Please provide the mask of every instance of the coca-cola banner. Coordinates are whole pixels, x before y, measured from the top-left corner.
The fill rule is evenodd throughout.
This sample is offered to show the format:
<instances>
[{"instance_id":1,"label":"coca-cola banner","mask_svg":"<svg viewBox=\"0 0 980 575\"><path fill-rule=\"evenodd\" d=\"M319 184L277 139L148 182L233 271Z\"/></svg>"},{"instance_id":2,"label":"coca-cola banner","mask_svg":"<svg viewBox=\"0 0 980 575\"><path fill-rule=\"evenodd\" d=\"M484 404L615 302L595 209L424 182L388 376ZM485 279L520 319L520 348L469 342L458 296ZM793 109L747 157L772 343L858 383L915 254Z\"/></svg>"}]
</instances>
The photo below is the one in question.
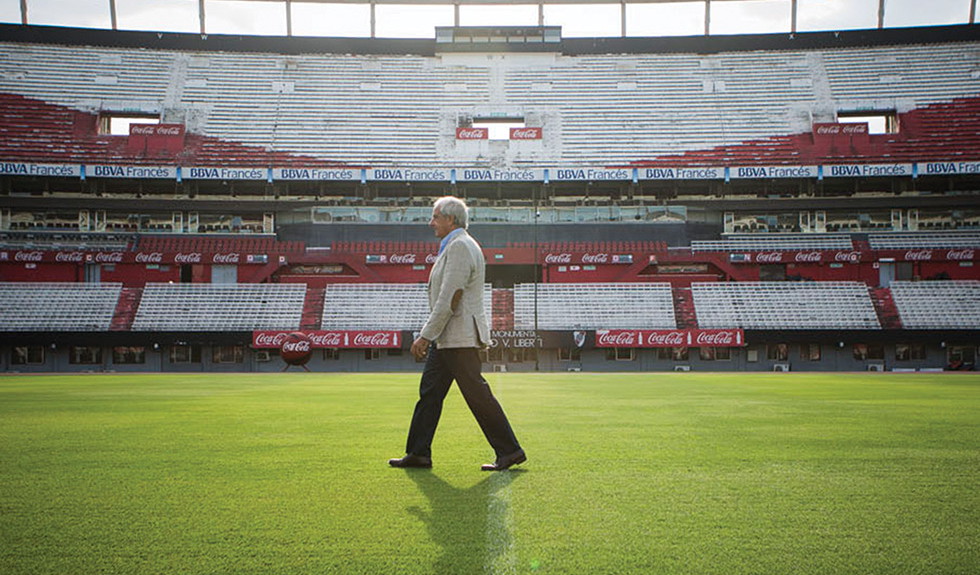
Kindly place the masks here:
<instances>
[{"instance_id":1,"label":"coca-cola banner","mask_svg":"<svg viewBox=\"0 0 980 575\"><path fill-rule=\"evenodd\" d=\"M335 348L354 349L377 348L401 348L401 335L399 331L335 330L296 330L290 331L264 330L253 332L252 347L256 349L281 349L283 345L293 339L294 334L301 335L308 340L311 348Z\"/></svg>"},{"instance_id":2,"label":"coca-cola banner","mask_svg":"<svg viewBox=\"0 0 980 575\"><path fill-rule=\"evenodd\" d=\"M489 138L489 129L481 127L458 127L456 131L456 138L460 140L484 140Z\"/></svg>"},{"instance_id":3,"label":"coca-cola banner","mask_svg":"<svg viewBox=\"0 0 980 575\"><path fill-rule=\"evenodd\" d=\"M684 329L662 330L634 330L610 329L596 331L595 346L601 348L615 347L628 348L701 347L738 347L744 345L744 332L740 329Z\"/></svg>"},{"instance_id":4,"label":"coca-cola banner","mask_svg":"<svg viewBox=\"0 0 980 575\"><path fill-rule=\"evenodd\" d=\"M586 252L582 253L562 252L547 252L542 254L541 260L545 264L555 264L559 265L568 264L580 264L584 265L605 264L629 264L633 263L633 258L632 254L613 254L605 252Z\"/></svg>"},{"instance_id":5,"label":"coca-cola banner","mask_svg":"<svg viewBox=\"0 0 980 575\"><path fill-rule=\"evenodd\" d=\"M96 252L77 250L23 250L0 250L0 262L66 263L151 264L217 264L221 265L238 264L256 264L269 262L267 254L245 254L238 252L188 252L130 251L100 251Z\"/></svg>"},{"instance_id":6,"label":"coca-cola banner","mask_svg":"<svg viewBox=\"0 0 980 575\"><path fill-rule=\"evenodd\" d=\"M510 140L538 140L542 139L543 132L543 128L539 127L512 127L509 131Z\"/></svg>"}]
</instances>

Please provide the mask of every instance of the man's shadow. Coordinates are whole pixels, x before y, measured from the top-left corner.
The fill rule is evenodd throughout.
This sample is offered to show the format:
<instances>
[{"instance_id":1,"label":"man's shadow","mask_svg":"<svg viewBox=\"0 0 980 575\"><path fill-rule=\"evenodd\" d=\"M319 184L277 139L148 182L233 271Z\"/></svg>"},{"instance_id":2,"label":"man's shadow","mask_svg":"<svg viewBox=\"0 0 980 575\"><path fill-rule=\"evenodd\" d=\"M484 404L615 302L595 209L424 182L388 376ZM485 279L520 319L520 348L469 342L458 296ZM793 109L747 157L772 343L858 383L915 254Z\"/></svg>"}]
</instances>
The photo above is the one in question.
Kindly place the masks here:
<instances>
[{"instance_id":1,"label":"man's shadow","mask_svg":"<svg viewBox=\"0 0 980 575\"><path fill-rule=\"evenodd\" d=\"M516 561L510 529L511 518L511 485L524 473L521 469L488 473L487 477L471 487L463 488L455 487L428 470L405 470L429 501L429 511L415 506L407 508L409 512L424 522L432 539L442 550L433 563L433 573L441 575L466 575L496 570L491 565Z\"/></svg>"}]
</instances>

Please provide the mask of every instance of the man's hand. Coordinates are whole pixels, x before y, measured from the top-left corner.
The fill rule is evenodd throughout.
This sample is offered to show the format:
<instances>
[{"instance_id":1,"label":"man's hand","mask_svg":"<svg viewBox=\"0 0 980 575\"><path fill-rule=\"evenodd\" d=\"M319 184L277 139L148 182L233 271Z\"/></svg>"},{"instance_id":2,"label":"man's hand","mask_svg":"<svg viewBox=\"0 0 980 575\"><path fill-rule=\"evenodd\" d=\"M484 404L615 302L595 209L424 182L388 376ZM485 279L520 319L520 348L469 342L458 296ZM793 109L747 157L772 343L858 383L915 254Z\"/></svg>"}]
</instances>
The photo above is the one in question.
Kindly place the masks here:
<instances>
[{"instance_id":1,"label":"man's hand","mask_svg":"<svg viewBox=\"0 0 980 575\"><path fill-rule=\"evenodd\" d=\"M414 341L411 347L411 353L418 361L426 357L430 345L430 341L420 336L416 339Z\"/></svg>"}]
</instances>

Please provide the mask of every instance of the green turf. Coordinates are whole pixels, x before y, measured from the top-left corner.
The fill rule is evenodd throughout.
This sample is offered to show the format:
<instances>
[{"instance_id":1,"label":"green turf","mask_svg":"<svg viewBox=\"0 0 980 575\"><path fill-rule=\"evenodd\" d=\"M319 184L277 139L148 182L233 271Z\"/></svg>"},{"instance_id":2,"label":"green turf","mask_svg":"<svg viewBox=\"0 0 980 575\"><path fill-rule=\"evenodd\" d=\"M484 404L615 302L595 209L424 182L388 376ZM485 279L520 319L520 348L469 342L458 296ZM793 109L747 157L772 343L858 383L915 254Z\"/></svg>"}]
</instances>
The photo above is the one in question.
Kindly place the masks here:
<instances>
[{"instance_id":1,"label":"green turf","mask_svg":"<svg viewBox=\"0 0 980 575\"><path fill-rule=\"evenodd\" d=\"M417 386L418 375L332 375L295 374L0 376L0 574L198 573L257 574L326 573L357 574L605 573L722 574L976 574L980 568L980 376L971 374L494 374L489 377L530 458L521 471L487 474L478 467L493 457L456 389L451 393L434 447L433 471L388 469L386 459L401 454Z\"/></svg>"}]
</instances>

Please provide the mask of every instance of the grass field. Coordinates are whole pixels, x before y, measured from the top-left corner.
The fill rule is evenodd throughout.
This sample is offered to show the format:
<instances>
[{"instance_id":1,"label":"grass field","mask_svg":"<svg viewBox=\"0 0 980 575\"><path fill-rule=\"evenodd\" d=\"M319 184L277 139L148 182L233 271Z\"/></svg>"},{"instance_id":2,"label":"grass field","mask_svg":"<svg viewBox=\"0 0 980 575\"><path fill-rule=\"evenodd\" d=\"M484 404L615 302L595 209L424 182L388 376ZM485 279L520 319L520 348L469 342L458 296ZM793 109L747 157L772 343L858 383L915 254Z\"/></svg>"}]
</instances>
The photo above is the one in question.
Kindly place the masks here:
<instances>
[{"instance_id":1,"label":"grass field","mask_svg":"<svg viewBox=\"0 0 980 575\"><path fill-rule=\"evenodd\" d=\"M493 457L456 389L450 394L434 447L433 470L389 469L386 459L401 455L417 387L416 374L297 374L3 376L0 384L0 574L307 574L657 573L670 574L974 574L980 572L980 378L973 374L495 374L488 376L530 458L520 471L484 473L478 467Z\"/></svg>"}]
</instances>

